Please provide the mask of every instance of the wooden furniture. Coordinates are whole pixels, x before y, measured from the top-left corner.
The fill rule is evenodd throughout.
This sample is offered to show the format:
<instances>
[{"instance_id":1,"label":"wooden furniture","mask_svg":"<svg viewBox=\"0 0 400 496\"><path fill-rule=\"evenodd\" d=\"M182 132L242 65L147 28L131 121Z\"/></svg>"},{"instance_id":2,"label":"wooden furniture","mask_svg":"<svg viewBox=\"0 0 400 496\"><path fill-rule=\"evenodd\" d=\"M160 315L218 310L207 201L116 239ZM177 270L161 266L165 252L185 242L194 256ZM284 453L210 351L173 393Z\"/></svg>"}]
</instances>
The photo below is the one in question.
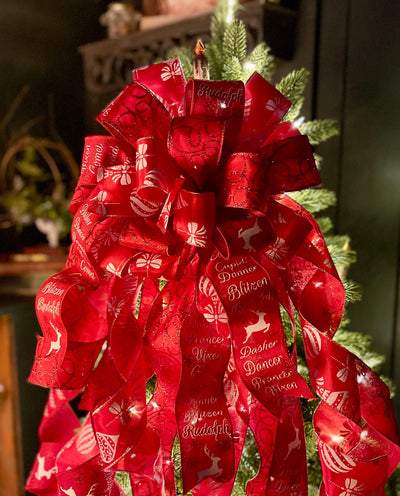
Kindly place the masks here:
<instances>
[{"instance_id":1,"label":"wooden furniture","mask_svg":"<svg viewBox=\"0 0 400 496\"><path fill-rule=\"evenodd\" d=\"M52 275L60 271L64 268L66 259L66 254L60 251L58 254L50 254L45 252L9 254L0 254L0 294L22 295L35 297L40 286Z\"/></svg>"},{"instance_id":2,"label":"wooden furniture","mask_svg":"<svg viewBox=\"0 0 400 496\"><path fill-rule=\"evenodd\" d=\"M0 447L0 496L9 496L13 495L17 496L23 494L23 474L22 447L19 400L19 395L14 334L13 324L10 316L2 316L0 319L0 438L1 442Z\"/></svg>"},{"instance_id":3,"label":"wooden furniture","mask_svg":"<svg viewBox=\"0 0 400 496\"><path fill-rule=\"evenodd\" d=\"M22 253L8 256L2 254L0 258L0 496L25 496L24 485L39 447L39 443L37 433L48 391L26 383L33 363L36 344L36 337L41 331L35 315L35 295L46 279L64 268L66 254Z\"/></svg>"}]
</instances>

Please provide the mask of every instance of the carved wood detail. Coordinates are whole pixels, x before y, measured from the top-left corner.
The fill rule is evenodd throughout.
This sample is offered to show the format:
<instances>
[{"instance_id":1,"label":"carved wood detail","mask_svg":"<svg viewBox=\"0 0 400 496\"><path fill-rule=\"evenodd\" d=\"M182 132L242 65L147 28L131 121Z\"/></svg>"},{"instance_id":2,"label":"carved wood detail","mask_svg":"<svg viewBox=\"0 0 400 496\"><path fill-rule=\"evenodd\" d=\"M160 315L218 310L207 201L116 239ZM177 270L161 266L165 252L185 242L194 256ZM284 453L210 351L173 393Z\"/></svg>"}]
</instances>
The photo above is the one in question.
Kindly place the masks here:
<instances>
[{"instance_id":1,"label":"carved wood detail","mask_svg":"<svg viewBox=\"0 0 400 496\"><path fill-rule=\"evenodd\" d=\"M78 49L83 57L84 77L86 90L93 95L109 94L121 90L124 86L132 81L131 73L134 68L146 66L160 59L164 59L169 49L181 46L194 47L197 39L201 38L204 42L208 42L210 38L209 30L211 15L204 15L194 18L190 18L154 29L146 31L139 31L117 40L104 40L82 46ZM263 32L263 7L259 2L255 1L243 5L239 15L247 26L249 49L262 40Z\"/></svg>"}]
</instances>

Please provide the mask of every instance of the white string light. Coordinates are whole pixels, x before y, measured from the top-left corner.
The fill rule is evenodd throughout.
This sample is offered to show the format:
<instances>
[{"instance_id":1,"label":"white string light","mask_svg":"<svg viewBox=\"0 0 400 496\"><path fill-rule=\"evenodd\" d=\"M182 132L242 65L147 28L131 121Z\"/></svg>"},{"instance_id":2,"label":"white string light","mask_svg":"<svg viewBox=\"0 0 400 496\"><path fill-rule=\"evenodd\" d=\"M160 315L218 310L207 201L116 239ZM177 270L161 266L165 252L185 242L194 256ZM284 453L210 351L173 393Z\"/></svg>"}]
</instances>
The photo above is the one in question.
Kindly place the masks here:
<instances>
[{"instance_id":1,"label":"white string light","mask_svg":"<svg viewBox=\"0 0 400 496\"><path fill-rule=\"evenodd\" d=\"M248 60L243 64L243 69L246 71L254 71L256 67L256 66L252 61Z\"/></svg>"},{"instance_id":2,"label":"white string light","mask_svg":"<svg viewBox=\"0 0 400 496\"><path fill-rule=\"evenodd\" d=\"M236 1L237 0L228 0L228 6L226 19L226 23L229 24L233 22L234 16L234 8Z\"/></svg>"},{"instance_id":3,"label":"white string light","mask_svg":"<svg viewBox=\"0 0 400 496\"><path fill-rule=\"evenodd\" d=\"M298 118L292 123L294 127L299 128L304 121L305 121L305 117L303 116L301 116Z\"/></svg>"}]
</instances>

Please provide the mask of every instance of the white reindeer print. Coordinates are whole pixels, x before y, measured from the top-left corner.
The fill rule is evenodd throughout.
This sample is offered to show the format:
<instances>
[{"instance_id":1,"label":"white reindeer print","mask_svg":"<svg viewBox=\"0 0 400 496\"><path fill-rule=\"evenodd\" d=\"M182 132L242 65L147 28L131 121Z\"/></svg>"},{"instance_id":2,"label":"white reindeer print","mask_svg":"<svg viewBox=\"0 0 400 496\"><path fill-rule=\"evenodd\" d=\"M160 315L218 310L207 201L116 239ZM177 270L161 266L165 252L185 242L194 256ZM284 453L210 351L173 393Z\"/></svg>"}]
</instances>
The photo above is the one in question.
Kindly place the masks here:
<instances>
[{"instance_id":1,"label":"white reindeer print","mask_svg":"<svg viewBox=\"0 0 400 496\"><path fill-rule=\"evenodd\" d=\"M265 322L265 316L268 315L264 312L252 312L259 316L257 323L249 325L245 327L244 328L246 332L246 338L243 344L245 344L252 335L253 333L260 332L267 332L270 327L270 323Z\"/></svg>"},{"instance_id":2,"label":"white reindeer print","mask_svg":"<svg viewBox=\"0 0 400 496\"><path fill-rule=\"evenodd\" d=\"M88 496L95 496L95 490L99 485L98 483L94 483L91 487L87 495Z\"/></svg>"},{"instance_id":3,"label":"white reindeer print","mask_svg":"<svg viewBox=\"0 0 400 496\"><path fill-rule=\"evenodd\" d=\"M204 449L204 451L210 459L212 465L208 468L199 472L198 477L199 475L198 482L198 483L208 476L218 476L222 473L222 468L218 467L219 461L220 463L221 458L213 455L210 451L206 445Z\"/></svg>"},{"instance_id":4,"label":"white reindeer print","mask_svg":"<svg viewBox=\"0 0 400 496\"><path fill-rule=\"evenodd\" d=\"M66 490L64 489L60 486L60 490L65 494L68 496L76 496L76 494L75 490L71 487L70 488Z\"/></svg>"},{"instance_id":5,"label":"white reindeer print","mask_svg":"<svg viewBox=\"0 0 400 496\"><path fill-rule=\"evenodd\" d=\"M51 343L49 351L48 351L46 356L50 355L50 354L53 350L55 351L59 351L61 347L61 333L51 321L50 323L53 329L56 333L57 337L55 341L51 341Z\"/></svg>"},{"instance_id":6,"label":"white reindeer print","mask_svg":"<svg viewBox=\"0 0 400 496\"><path fill-rule=\"evenodd\" d=\"M295 439L288 444L288 450L287 454L284 459L285 460L289 457L292 451L295 450L299 449L301 446L301 442L299 436L299 428L297 427L295 427Z\"/></svg>"},{"instance_id":7,"label":"white reindeer print","mask_svg":"<svg viewBox=\"0 0 400 496\"><path fill-rule=\"evenodd\" d=\"M60 490L65 494L68 496L76 496L76 494L75 490L71 487L67 490L66 490L61 487L60 486ZM95 496L95 490L99 485L98 483L94 483L91 487L89 491L86 496Z\"/></svg>"},{"instance_id":8,"label":"white reindeer print","mask_svg":"<svg viewBox=\"0 0 400 496\"><path fill-rule=\"evenodd\" d=\"M250 251L255 251L250 241L252 237L261 232L261 229L258 224L258 219L257 217L253 226L247 229L243 230L243 228L239 229L238 234L238 238L242 238L245 243L244 249Z\"/></svg>"},{"instance_id":9,"label":"white reindeer print","mask_svg":"<svg viewBox=\"0 0 400 496\"><path fill-rule=\"evenodd\" d=\"M38 466L36 471L35 476L37 480L41 480L43 478L50 479L51 475L56 472L55 471L55 466L50 469L46 470L45 467L45 462L46 458L44 456L38 455L37 459L38 463Z\"/></svg>"}]
</instances>

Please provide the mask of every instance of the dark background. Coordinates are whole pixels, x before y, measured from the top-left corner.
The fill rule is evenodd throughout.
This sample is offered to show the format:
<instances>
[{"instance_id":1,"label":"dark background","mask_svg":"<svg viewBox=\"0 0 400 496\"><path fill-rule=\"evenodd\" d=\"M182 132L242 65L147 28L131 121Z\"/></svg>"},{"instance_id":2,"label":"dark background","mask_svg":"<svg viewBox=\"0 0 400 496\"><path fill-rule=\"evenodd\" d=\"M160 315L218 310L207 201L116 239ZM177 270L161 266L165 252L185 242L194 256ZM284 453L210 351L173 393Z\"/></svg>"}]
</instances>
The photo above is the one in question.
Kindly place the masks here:
<instances>
[{"instance_id":1,"label":"dark background","mask_svg":"<svg viewBox=\"0 0 400 496\"><path fill-rule=\"evenodd\" d=\"M319 148L324 157L323 176L324 185L337 192L338 204L333 214L337 232L350 234L359 261L351 270L350 277L361 283L364 289L364 299L351 308L352 329L372 335L377 349L387 357L386 371L400 386L399 257L400 219L400 96L400 66L399 61L400 39L400 3L392 0L338 0L332 1L302 0L298 17L298 27L293 60L280 60L278 74L285 74L293 68L307 67L312 73L305 113L306 117L335 118L340 122L341 135ZM106 8L109 1L97 0L0 0L0 116L4 115L12 101L26 83L32 87L17 113L14 126L43 114L44 119L36 129L43 134L59 134L79 160L85 134L85 95L79 46L105 38L105 30L97 21ZM24 379L33 359L35 329L25 325L26 343L19 342L21 362L20 379ZM28 465L35 448L35 439L25 435L24 440ZM24 311L34 313L24 300Z\"/></svg>"},{"instance_id":2,"label":"dark background","mask_svg":"<svg viewBox=\"0 0 400 496\"><path fill-rule=\"evenodd\" d=\"M81 58L77 50L80 45L101 39L105 36L105 28L99 24L99 17L107 8L108 0L0 0L0 116L4 115L13 100L25 84L32 88L17 113L13 122L15 127L41 115L44 121L33 129L37 132L52 133L57 132L78 158L85 131L83 115L84 96Z\"/></svg>"}]
</instances>

